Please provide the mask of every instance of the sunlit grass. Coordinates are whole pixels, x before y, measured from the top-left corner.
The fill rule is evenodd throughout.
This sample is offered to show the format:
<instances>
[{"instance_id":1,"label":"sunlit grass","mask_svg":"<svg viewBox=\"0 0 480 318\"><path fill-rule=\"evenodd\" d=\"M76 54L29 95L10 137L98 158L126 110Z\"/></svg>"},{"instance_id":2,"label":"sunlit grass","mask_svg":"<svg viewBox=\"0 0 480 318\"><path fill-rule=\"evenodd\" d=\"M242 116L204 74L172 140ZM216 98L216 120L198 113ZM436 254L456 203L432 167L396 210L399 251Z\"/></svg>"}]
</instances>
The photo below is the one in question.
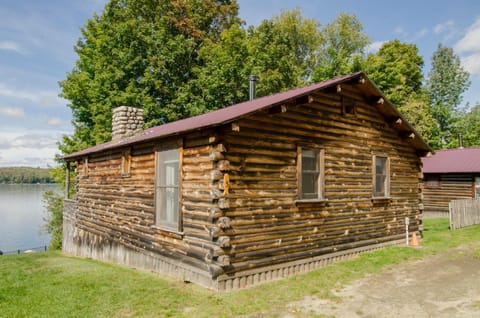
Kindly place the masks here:
<instances>
[{"instance_id":1,"label":"sunlit grass","mask_svg":"<svg viewBox=\"0 0 480 318\"><path fill-rule=\"evenodd\" d=\"M372 273L376 273L388 267L406 260L418 259L442 252L463 244L471 244L474 248L474 255L480 258L480 225L455 231L448 230L448 219L431 219L425 221L424 236L418 249L398 246L363 254L352 260L339 263L305 274L241 291L226 293L216 293L197 286L166 278L158 275L121 266L84 259L67 257L57 252L4 256L0 256L0 316L9 317L230 317L247 315L251 317L276 317L287 311L287 303L309 296L338 300L332 291L353 280Z\"/></svg>"}]
</instances>

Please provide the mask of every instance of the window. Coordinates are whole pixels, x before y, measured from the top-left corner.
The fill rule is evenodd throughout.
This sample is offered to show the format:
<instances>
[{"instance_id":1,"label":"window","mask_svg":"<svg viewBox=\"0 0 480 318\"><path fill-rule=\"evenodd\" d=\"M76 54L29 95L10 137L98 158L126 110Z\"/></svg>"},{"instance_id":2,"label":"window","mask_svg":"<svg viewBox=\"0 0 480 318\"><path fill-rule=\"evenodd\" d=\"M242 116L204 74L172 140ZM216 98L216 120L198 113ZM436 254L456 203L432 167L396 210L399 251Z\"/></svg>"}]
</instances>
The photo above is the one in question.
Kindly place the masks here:
<instances>
[{"instance_id":1,"label":"window","mask_svg":"<svg viewBox=\"0 0 480 318\"><path fill-rule=\"evenodd\" d=\"M475 177L475 198L480 198L480 177Z\"/></svg>"},{"instance_id":2,"label":"window","mask_svg":"<svg viewBox=\"0 0 480 318\"><path fill-rule=\"evenodd\" d=\"M438 175L426 175L425 178L425 187L428 188L439 188L441 187L441 183L440 176Z\"/></svg>"},{"instance_id":3,"label":"window","mask_svg":"<svg viewBox=\"0 0 480 318\"><path fill-rule=\"evenodd\" d=\"M323 181L324 177L323 172L323 155L324 151L319 149L305 148L300 148L299 155L299 166L301 173L300 175L299 186L300 199L307 200L324 199L323 188Z\"/></svg>"},{"instance_id":4,"label":"window","mask_svg":"<svg viewBox=\"0 0 480 318\"><path fill-rule=\"evenodd\" d=\"M156 170L156 186L155 197L156 225L170 230L179 231L180 227L179 207L180 169L179 165L180 159L180 153L178 149L172 149L174 150L158 151L157 153Z\"/></svg>"},{"instance_id":5,"label":"window","mask_svg":"<svg viewBox=\"0 0 480 318\"><path fill-rule=\"evenodd\" d=\"M343 96L342 96L341 100L342 108L342 114L345 115L356 115L356 108L355 101L354 99Z\"/></svg>"},{"instance_id":6,"label":"window","mask_svg":"<svg viewBox=\"0 0 480 318\"><path fill-rule=\"evenodd\" d=\"M130 176L131 164L131 153L130 149L129 149L122 152L121 165L121 176L124 177L128 177Z\"/></svg>"},{"instance_id":7,"label":"window","mask_svg":"<svg viewBox=\"0 0 480 318\"><path fill-rule=\"evenodd\" d=\"M377 198L389 197L389 160L387 157L379 156L374 156L374 175L373 186L374 190L373 197Z\"/></svg>"},{"instance_id":8,"label":"window","mask_svg":"<svg viewBox=\"0 0 480 318\"><path fill-rule=\"evenodd\" d=\"M83 167L83 176L81 177L85 178L88 178L89 174L89 162L88 157L86 157L84 158Z\"/></svg>"}]
</instances>

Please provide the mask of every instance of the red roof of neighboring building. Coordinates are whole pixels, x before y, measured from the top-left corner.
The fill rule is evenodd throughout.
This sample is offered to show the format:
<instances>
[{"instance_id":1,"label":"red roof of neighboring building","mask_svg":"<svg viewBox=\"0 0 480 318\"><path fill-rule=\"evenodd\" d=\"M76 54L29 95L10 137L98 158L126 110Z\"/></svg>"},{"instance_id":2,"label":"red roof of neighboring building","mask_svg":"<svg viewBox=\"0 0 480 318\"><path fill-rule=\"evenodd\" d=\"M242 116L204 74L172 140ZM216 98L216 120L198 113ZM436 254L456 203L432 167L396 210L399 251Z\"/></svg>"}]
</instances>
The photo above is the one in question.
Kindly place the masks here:
<instances>
[{"instance_id":1,"label":"red roof of neighboring building","mask_svg":"<svg viewBox=\"0 0 480 318\"><path fill-rule=\"evenodd\" d=\"M437 150L433 156L422 158L423 166L422 173L480 173L480 148L465 148L461 149Z\"/></svg>"},{"instance_id":2,"label":"red roof of neighboring building","mask_svg":"<svg viewBox=\"0 0 480 318\"><path fill-rule=\"evenodd\" d=\"M201 115L188 118L146 129L141 135L134 137L117 141L111 141L82 150L65 156L64 159L71 159L106 150L120 147L144 141L181 134L210 127L218 126L229 123L251 114L301 98L315 91L328 88L343 83L363 78L365 81L363 86L368 95L367 97L383 98L385 102L381 110L386 117L391 117L402 118L402 124L395 127L403 132L415 132L415 137L412 143L415 148L424 152L433 151L403 118L398 111L383 95L373 82L372 83L363 72L357 72L352 74L346 75L307 86L247 101Z\"/></svg>"}]
</instances>

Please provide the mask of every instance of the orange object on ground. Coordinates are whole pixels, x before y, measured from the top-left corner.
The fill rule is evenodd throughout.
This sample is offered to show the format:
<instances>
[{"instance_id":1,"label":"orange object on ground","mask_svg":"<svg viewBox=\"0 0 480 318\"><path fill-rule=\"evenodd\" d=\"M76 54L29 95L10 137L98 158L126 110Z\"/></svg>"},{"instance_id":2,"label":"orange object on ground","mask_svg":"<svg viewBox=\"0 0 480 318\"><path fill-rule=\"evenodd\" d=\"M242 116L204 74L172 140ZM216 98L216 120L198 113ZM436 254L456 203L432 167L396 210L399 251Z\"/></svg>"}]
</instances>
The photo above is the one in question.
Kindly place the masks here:
<instances>
[{"instance_id":1,"label":"orange object on ground","mask_svg":"<svg viewBox=\"0 0 480 318\"><path fill-rule=\"evenodd\" d=\"M410 246L415 247L419 246L419 242L415 231L414 233L413 231L412 236L410 243Z\"/></svg>"}]
</instances>

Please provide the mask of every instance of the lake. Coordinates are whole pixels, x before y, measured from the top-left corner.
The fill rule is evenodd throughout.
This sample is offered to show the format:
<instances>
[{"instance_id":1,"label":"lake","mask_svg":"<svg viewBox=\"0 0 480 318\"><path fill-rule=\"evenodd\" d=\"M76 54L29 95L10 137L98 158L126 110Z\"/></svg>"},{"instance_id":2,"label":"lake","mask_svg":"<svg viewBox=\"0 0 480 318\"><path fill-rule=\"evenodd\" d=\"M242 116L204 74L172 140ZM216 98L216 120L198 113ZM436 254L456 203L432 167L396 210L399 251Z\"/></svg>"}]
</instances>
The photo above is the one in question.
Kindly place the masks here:
<instances>
[{"instance_id":1,"label":"lake","mask_svg":"<svg viewBox=\"0 0 480 318\"><path fill-rule=\"evenodd\" d=\"M53 184L0 184L0 250L4 252L9 251L29 249L49 245L50 236L42 230L42 225L45 223L43 219L46 215L46 210L43 205L43 193L48 190L56 190L60 191L59 185Z\"/></svg>"}]
</instances>

